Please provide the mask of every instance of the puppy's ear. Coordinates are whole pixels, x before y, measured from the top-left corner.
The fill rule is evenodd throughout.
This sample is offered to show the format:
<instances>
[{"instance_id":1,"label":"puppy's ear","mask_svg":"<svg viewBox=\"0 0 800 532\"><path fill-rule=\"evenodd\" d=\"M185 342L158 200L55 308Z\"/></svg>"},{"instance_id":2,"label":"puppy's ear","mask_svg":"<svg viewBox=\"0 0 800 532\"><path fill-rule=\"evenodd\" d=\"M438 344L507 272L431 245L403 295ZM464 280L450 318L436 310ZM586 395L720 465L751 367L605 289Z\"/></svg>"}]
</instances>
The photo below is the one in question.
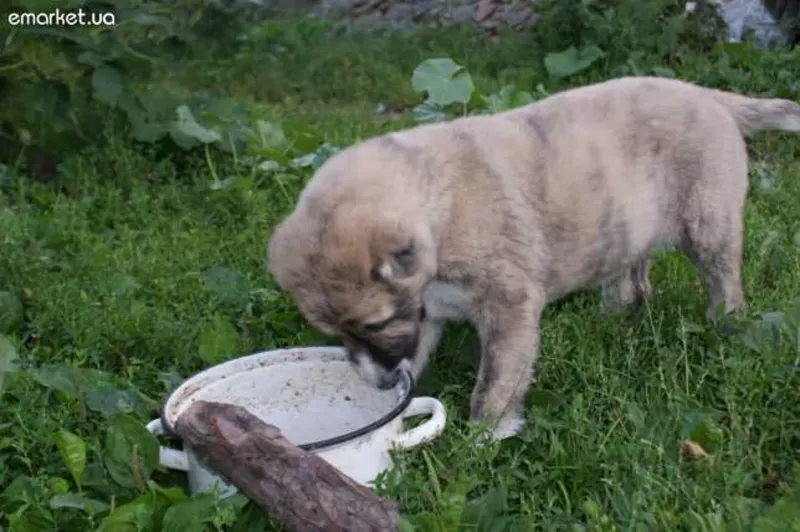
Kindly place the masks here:
<instances>
[{"instance_id":1,"label":"puppy's ear","mask_svg":"<svg viewBox=\"0 0 800 532\"><path fill-rule=\"evenodd\" d=\"M419 259L418 250L413 241L408 244L408 245L393 252L383 258L376 266L373 271L373 277L375 281L391 282L400 280L412 276L417 272L419 264Z\"/></svg>"},{"instance_id":2,"label":"puppy's ear","mask_svg":"<svg viewBox=\"0 0 800 532\"><path fill-rule=\"evenodd\" d=\"M265 260L267 272L271 275L276 286L282 290L292 290L297 283L298 279L307 274L304 269L304 257L300 250L305 236L291 215L276 226L274 231L267 239L265 249Z\"/></svg>"}]
</instances>

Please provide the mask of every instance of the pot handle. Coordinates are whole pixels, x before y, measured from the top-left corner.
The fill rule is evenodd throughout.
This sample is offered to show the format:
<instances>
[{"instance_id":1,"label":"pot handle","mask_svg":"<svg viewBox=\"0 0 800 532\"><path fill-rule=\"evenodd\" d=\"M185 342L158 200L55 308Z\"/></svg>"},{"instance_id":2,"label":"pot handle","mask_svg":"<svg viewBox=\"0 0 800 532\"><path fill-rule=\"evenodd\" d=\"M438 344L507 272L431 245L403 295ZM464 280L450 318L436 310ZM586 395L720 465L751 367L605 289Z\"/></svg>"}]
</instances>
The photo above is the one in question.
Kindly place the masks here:
<instances>
[{"instance_id":1,"label":"pot handle","mask_svg":"<svg viewBox=\"0 0 800 532\"><path fill-rule=\"evenodd\" d=\"M187 454L182 451L161 446L159 449L159 461L160 465L169 469L189 472L189 462ZM160 436L166 434L161 419L155 419L146 424L146 429L155 436Z\"/></svg>"},{"instance_id":2,"label":"pot handle","mask_svg":"<svg viewBox=\"0 0 800 532\"><path fill-rule=\"evenodd\" d=\"M434 398L430 397L418 397L413 399L407 408L401 415L402 418L424 414L431 414L431 419L421 425L402 433L393 439L393 443L398 447L402 449L412 448L427 442L439 436L443 431L446 421L446 413L444 407L441 402Z\"/></svg>"}]
</instances>

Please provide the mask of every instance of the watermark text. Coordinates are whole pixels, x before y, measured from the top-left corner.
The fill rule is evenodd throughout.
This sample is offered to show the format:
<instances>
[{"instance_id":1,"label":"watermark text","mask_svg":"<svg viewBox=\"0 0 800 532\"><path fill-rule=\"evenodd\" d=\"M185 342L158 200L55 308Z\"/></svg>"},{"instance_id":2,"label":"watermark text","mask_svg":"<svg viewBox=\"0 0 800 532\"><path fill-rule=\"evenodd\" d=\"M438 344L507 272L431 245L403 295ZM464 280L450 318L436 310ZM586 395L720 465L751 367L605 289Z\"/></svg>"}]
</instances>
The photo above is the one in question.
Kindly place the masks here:
<instances>
[{"instance_id":1,"label":"watermark text","mask_svg":"<svg viewBox=\"0 0 800 532\"><path fill-rule=\"evenodd\" d=\"M112 12L92 12L86 11L81 8L74 10L62 10L57 8L52 11L32 13L31 12L11 13L8 16L8 21L10 25L15 26L112 26L116 25L116 14Z\"/></svg>"}]
</instances>

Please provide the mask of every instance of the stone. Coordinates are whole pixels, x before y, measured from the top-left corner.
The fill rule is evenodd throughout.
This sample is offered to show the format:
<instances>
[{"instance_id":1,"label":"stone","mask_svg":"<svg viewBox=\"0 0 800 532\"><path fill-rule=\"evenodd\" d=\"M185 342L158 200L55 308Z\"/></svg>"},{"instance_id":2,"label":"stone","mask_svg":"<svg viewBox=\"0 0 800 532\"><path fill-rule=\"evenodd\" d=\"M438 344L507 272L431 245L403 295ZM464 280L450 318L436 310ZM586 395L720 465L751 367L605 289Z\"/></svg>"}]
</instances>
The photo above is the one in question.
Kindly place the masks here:
<instances>
[{"instance_id":1,"label":"stone","mask_svg":"<svg viewBox=\"0 0 800 532\"><path fill-rule=\"evenodd\" d=\"M456 23L462 23L467 22L472 20L474 15L475 10L475 6L471 5L461 5L449 10L448 15L449 20Z\"/></svg>"},{"instance_id":2,"label":"stone","mask_svg":"<svg viewBox=\"0 0 800 532\"><path fill-rule=\"evenodd\" d=\"M409 31L422 27L438 28L452 24L470 23L486 31L491 28L508 27L519 29L532 26L538 19L529 2L500 0L321 0L312 11L313 16L331 19L351 19L343 23L350 28L370 29L387 28Z\"/></svg>"}]
</instances>

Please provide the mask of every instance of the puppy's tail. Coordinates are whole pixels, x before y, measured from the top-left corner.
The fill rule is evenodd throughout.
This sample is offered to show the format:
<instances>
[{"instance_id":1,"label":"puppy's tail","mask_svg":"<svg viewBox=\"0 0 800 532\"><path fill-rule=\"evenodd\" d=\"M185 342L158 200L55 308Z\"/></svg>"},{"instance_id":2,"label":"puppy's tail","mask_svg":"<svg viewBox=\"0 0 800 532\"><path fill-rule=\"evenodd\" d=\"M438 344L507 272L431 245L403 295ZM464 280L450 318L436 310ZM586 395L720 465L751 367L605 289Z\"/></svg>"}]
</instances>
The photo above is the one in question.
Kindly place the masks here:
<instances>
[{"instance_id":1,"label":"puppy's tail","mask_svg":"<svg viewBox=\"0 0 800 532\"><path fill-rule=\"evenodd\" d=\"M719 103L729 110L735 119L742 133L746 135L752 132L772 130L800 132L800 105L791 100L785 99L751 98L728 92L711 90L712 97Z\"/></svg>"}]
</instances>

